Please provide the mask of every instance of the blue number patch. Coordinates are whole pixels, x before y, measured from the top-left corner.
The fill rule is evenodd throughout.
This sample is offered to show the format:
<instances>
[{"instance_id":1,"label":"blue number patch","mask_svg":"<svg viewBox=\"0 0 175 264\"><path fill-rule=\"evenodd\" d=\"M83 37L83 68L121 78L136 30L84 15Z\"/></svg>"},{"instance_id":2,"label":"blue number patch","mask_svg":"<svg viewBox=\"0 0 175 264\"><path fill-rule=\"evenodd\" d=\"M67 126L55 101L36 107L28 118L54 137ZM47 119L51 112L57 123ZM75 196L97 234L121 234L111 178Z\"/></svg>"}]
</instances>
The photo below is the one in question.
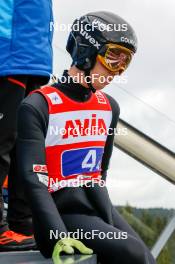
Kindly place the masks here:
<instances>
[{"instance_id":1,"label":"blue number patch","mask_svg":"<svg viewBox=\"0 0 175 264\"><path fill-rule=\"evenodd\" d=\"M64 177L76 174L83 173L95 172L100 170L101 162L104 150L104 148L100 147L89 147L91 148L86 148L80 149L70 150L63 152L62 157L62 174Z\"/></svg>"}]
</instances>

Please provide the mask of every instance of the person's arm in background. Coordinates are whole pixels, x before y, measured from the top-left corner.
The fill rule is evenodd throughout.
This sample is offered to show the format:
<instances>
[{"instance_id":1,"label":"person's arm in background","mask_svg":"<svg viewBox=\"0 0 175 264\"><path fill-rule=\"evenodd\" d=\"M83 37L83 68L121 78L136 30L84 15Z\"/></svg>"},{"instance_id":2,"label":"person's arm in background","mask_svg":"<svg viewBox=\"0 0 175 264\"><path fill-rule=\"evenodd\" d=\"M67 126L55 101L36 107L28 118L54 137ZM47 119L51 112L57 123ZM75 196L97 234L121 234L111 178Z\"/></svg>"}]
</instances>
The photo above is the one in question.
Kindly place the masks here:
<instances>
[{"instance_id":1,"label":"person's arm in background","mask_svg":"<svg viewBox=\"0 0 175 264\"><path fill-rule=\"evenodd\" d=\"M105 147L102 163L102 173L103 180L106 180L108 168L109 168L110 160L112 155L114 144L114 139L115 135L111 133L116 127L118 122L120 113L120 109L118 104L115 100L115 99L110 96L107 93L106 95L110 103L112 111L112 119L110 127L111 129L110 133L113 135L108 135ZM123 227L127 227L127 231L128 229L131 235L137 236L137 234L135 232L128 224L120 215L117 211L114 205L111 202L111 210L112 218L112 222L115 227L120 229L123 224Z\"/></svg>"},{"instance_id":2,"label":"person's arm in background","mask_svg":"<svg viewBox=\"0 0 175 264\"><path fill-rule=\"evenodd\" d=\"M114 145L114 139L115 135L113 133L112 135L108 135L105 147L102 163L103 180L106 180L108 168L109 168L110 161L110 157L111 158ZM115 227L120 229L122 227L120 226L127 227L127 230L129 230L129 233L135 236L137 236L137 234L135 232L128 224L120 215L117 211L114 205L111 202L111 212L112 222ZM112 119L110 127L112 129L116 128L119 118L120 113L120 109L118 103L112 97L107 94L106 95L110 103L112 111ZM111 129L110 133L112 131Z\"/></svg>"},{"instance_id":3,"label":"person's arm in background","mask_svg":"<svg viewBox=\"0 0 175 264\"><path fill-rule=\"evenodd\" d=\"M112 114L112 121L111 121L109 133L110 133L107 137L107 138L106 142L103 156L102 161L102 166L101 164L102 170L102 174L103 180L106 180L107 175L107 171L109 167L111 155L112 155L114 140L115 133L117 124L119 119L120 112L120 108L118 104L115 100L114 98L107 94L105 94L109 101L111 106Z\"/></svg>"},{"instance_id":4,"label":"person's arm in background","mask_svg":"<svg viewBox=\"0 0 175 264\"><path fill-rule=\"evenodd\" d=\"M113 224L112 213L112 204L108 194L108 191L106 187L102 187L98 184L97 184L92 188L86 188L86 192L88 196L89 199L95 207L100 214L104 221L105 221L110 224ZM101 167L102 169L102 180L106 181L107 173L108 167L109 169L109 164L113 149L114 136L114 132L119 118L120 110L118 103L111 96L107 94L105 94L108 99L111 106L112 114L112 118L109 131L110 133L107 137L107 138L104 150Z\"/></svg>"},{"instance_id":5,"label":"person's arm in background","mask_svg":"<svg viewBox=\"0 0 175 264\"><path fill-rule=\"evenodd\" d=\"M107 93L106 95L110 103L112 111L112 119L110 127L111 129L113 129L109 132L113 135L108 135L105 147L102 163L103 180L106 180L108 168L109 168L110 161L110 157L111 158L114 145L114 139L115 135L111 133L111 131L116 128L119 118L120 113L120 109L118 104L115 100L115 99L110 96ZM124 230L127 229L131 235L135 236L139 237L138 236L136 233L128 224L120 215L117 211L114 205L111 203L112 222L115 227L121 229L121 227L122 225Z\"/></svg>"},{"instance_id":6,"label":"person's arm in background","mask_svg":"<svg viewBox=\"0 0 175 264\"><path fill-rule=\"evenodd\" d=\"M52 255L53 249L56 243L59 239L53 237L50 240L50 233L51 229L55 234L62 232L68 233L67 231L50 193L49 193L46 185L39 181L37 173L33 172L33 165L35 164L46 165L45 154L45 136L47 129L47 121L48 117L44 116L42 108L47 106L46 102L42 96L38 94L33 94L24 100L19 110L18 117L18 131L17 150L18 170L21 178L22 178L26 194L28 198L30 206L32 211L34 224L34 233L37 244L42 254L46 257L51 257Z\"/></svg>"}]
</instances>

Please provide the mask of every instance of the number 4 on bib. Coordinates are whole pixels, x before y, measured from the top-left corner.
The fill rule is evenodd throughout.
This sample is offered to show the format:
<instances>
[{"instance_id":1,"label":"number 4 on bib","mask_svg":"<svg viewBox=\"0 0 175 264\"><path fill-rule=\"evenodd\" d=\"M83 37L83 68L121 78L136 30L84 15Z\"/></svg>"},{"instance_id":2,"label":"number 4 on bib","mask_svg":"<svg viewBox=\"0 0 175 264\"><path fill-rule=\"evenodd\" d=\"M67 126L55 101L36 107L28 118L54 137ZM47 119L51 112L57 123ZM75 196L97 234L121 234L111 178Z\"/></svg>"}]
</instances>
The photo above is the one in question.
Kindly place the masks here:
<instances>
[{"instance_id":1,"label":"number 4 on bib","mask_svg":"<svg viewBox=\"0 0 175 264\"><path fill-rule=\"evenodd\" d=\"M62 166L63 176L73 175L75 174L84 173L95 172L100 171L101 162L103 154L104 149L100 147L94 147L92 148L88 148L72 150L64 152L63 156L62 157Z\"/></svg>"}]
</instances>

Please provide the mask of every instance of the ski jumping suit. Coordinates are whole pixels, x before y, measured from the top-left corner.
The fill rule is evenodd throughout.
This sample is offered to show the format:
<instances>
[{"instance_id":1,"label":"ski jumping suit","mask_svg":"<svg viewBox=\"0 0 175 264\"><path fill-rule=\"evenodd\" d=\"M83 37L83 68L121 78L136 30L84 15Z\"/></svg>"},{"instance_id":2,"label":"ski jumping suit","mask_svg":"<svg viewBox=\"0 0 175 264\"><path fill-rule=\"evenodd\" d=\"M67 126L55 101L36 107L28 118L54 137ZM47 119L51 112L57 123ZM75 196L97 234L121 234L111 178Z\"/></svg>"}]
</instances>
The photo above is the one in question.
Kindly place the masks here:
<instances>
[{"instance_id":1,"label":"ski jumping suit","mask_svg":"<svg viewBox=\"0 0 175 264\"><path fill-rule=\"evenodd\" d=\"M72 81L64 83L59 82L51 87L46 87L33 93L24 100L19 110L17 147L18 167L31 206L33 217L35 237L39 248L42 254L46 257L51 257L54 246L59 238L52 235L53 233L58 235L62 232L75 232L82 229L84 233L94 231L108 233L108 232L115 233L119 236L123 232L127 232L127 239L101 239L97 235L92 239L80 238L88 247L93 249L102 264L106 263L113 264L121 263L128 264L152 264L156 262L146 246L135 232L126 222L112 205L106 187L101 187L98 183L93 187L64 187L54 183L58 177L59 181L71 182L75 181L78 176L82 175L85 181L97 179L101 177L105 180L113 147L114 133L100 135L99 130L92 136L92 123L106 129L109 128L113 131L117 124L120 110L116 101L110 96L101 92L97 92L94 94L88 89ZM83 127L82 131L76 135L71 131L69 135L66 130L70 127L70 129ZM83 132L85 127L90 129L90 135ZM67 128L61 135L60 128ZM65 71L63 76L68 77L67 71Z\"/></svg>"}]
</instances>

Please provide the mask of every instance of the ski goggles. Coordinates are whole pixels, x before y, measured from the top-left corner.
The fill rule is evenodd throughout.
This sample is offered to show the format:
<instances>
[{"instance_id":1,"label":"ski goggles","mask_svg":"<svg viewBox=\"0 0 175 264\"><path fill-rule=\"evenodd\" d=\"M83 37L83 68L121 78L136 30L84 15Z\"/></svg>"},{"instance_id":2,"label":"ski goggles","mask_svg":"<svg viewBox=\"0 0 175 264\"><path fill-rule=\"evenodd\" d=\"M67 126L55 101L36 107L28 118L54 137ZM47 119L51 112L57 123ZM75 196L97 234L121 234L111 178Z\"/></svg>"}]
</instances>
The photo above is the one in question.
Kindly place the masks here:
<instances>
[{"instance_id":1,"label":"ski goggles","mask_svg":"<svg viewBox=\"0 0 175 264\"><path fill-rule=\"evenodd\" d=\"M115 73L119 72L119 76L123 71L127 70L126 69L129 65L132 59L134 53L128 49L119 45L115 44L106 44L102 50L101 50L97 56L97 59L110 71Z\"/></svg>"}]
</instances>

